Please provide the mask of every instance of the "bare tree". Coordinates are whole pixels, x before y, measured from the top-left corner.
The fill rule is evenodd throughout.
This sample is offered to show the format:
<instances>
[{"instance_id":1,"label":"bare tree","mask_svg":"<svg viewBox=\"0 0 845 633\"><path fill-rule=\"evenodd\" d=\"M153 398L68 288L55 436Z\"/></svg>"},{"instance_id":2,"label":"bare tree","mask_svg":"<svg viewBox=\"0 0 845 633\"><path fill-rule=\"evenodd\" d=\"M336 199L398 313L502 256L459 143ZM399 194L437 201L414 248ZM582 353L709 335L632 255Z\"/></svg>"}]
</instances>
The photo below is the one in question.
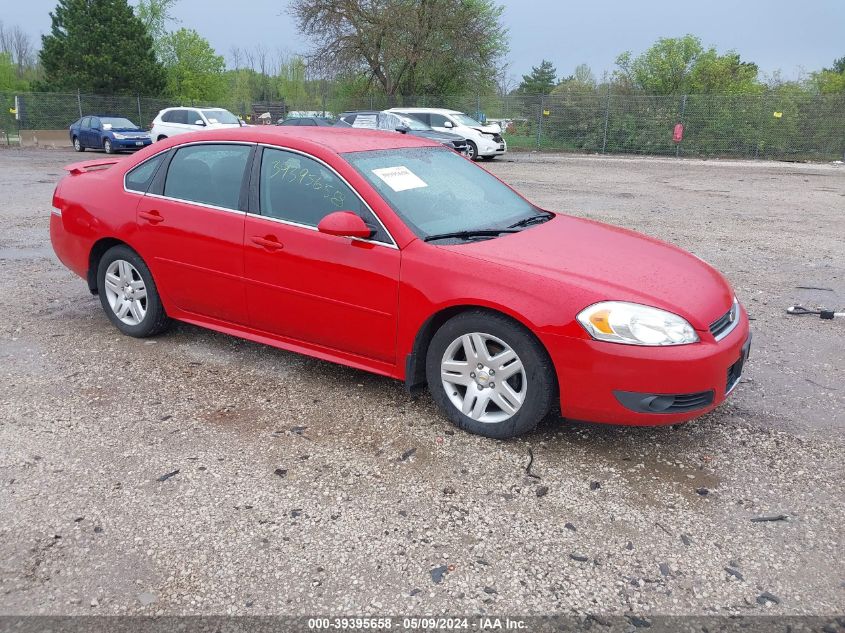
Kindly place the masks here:
<instances>
[{"instance_id":1,"label":"bare tree","mask_svg":"<svg viewBox=\"0 0 845 633\"><path fill-rule=\"evenodd\" d=\"M496 70L496 86L499 96L503 97L509 95L512 90L517 86L516 80L514 76L511 72L511 64L508 62L502 62Z\"/></svg>"},{"instance_id":2,"label":"bare tree","mask_svg":"<svg viewBox=\"0 0 845 633\"><path fill-rule=\"evenodd\" d=\"M12 28L10 39L11 39L12 59L16 66L18 78L22 78L25 72L33 63L34 48L31 40L28 34L23 31L18 25Z\"/></svg>"},{"instance_id":3,"label":"bare tree","mask_svg":"<svg viewBox=\"0 0 845 633\"><path fill-rule=\"evenodd\" d=\"M495 63L506 50L506 30L501 23L501 9L491 0L330 0L292 0L289 10L296 21L300 31L312 39L311 67L324 75L331 72L364 73L370 81L376 81L388 95L407 94L417 90L466 88L466 83L482 81L492 85Z\"/></svg>"}]
</instances>

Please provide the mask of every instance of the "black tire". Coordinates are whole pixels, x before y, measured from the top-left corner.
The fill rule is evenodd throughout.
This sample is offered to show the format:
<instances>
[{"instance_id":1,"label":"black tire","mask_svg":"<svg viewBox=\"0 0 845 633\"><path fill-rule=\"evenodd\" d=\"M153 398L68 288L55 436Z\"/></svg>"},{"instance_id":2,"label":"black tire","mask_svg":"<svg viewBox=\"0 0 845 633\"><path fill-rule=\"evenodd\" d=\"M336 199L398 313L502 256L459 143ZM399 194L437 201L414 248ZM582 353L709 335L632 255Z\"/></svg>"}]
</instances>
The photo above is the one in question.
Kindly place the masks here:
<instances>
[{"instance_id":1,"label":"black tire","mask_svg":"<svg viewBox=\"0 0 845 633\"><path fill-rule=\"evenodd\" d=\"M156 140L157 142L167 139L165 138L169 138L165 135L159 135Z\"/></svg>"},{"instance_id":2,"label":"black tire","mask_svg":"<svg viewBox=\"0 0 845 633\"><path fill-rule=\"evenodd\" d=\"M84 152L85 148L81 143L80 139L78 137L74 136L72 140L73 146L75 151L78 152Z\"/></svg>"},{"instance_id":3,"label":"black tire","mask_svg":"<svg viewBox=\"0 0 845 633\"><path fill-rule=\"evenodd\" d=\"M556 397L557 385L553 365L546 351L536 338L522 325L499 313L482 310L475 310L461 313L450 319L440 327L431 340L426 357L426 373L429 390L434 400L452 423L464 430L491 438L508 439L530 432L549 413ZM471 332L479 332L497 337L509 345L522 361L527 381L524 401L516 413L509 418L500 422L481 422L462 413L447 395L441 377L441 362L447 349L457 338Z\"/></svg>"},{"instance_id":4,"label":"black tire","mask_svg":"<svg viewBox=\"0 0 845 633\"><path fill-rule=\"evenodd\" d=\"M475 161L479 160L478 151L477 145L473 141L467 140L467 157L472 160Z\"/></svg>"},{"instance_id":5,"label":"black tire","mask_svg":"<svg viewBox=\"0 0 845 633\"><path fill-rule=\"evenodd\" d=\"M112 154L114 153L114 149L110 140L110 139L106 138L103 142L103 148L106 154Z\"/></svg>"},{"instance_id":6,"label":"black tire","mask_svg":"<svg viewBox=\"0 0 845 633\"><path fill-rule=\"evenodd\" d=\"M132 337L141 338L153 336L166 330L171 322L164 309L159 296L151 273L142 258L133 250L125 245L116 245L105 252L98 263L97 276L97 282L98 294L104 311L111 322L123 333ZM109 265L118 260L128 261L139 273L147 292L146 299L146 313L140 323L133 325L126 324L117 316L109 303L105 287L105 276Z\"/></svg>"}]
</instances>

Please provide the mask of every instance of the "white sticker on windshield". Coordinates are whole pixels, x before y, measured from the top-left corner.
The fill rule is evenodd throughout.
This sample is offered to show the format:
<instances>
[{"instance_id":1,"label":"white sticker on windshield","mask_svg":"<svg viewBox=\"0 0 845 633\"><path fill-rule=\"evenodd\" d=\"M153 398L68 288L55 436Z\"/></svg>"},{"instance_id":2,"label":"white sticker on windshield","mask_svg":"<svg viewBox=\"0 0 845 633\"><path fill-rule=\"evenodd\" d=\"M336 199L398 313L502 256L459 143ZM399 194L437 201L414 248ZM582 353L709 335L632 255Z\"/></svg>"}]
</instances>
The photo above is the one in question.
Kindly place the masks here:
<instances>
[{"instance_id":1,"label":"white sticker on windshield","mask_svg":"<svg viewBox=\"0 0 845 633\"><path fill-rule=\"evenodd\" d=\"M103 125L103 129L106 130L111 130L113 126L111 125L113 124L105 123Z\"/></svg>"},{"instance_id":2,"label":"white sticker on windshield","mask_svg":"<svg viewBox=\"0 0 845 633\"><path fill-rule=\"evenodd\" d=\"M395 191L399 192L411 189L427 187L425 182L405 166L397 166L372 170L373 173Z\"/></svg>"}]
</instances>

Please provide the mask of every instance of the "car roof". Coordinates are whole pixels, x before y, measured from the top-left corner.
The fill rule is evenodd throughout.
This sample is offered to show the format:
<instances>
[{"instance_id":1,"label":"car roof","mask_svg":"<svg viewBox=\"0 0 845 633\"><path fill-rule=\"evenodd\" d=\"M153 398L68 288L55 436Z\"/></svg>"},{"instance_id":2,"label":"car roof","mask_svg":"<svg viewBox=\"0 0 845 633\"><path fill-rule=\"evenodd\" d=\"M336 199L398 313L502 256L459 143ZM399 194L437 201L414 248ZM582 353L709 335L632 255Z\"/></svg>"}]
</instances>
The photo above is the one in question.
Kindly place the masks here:
<instances>
[{"instance_id":1,"label":"car roof","mask_svg":"<svg viewBox=\"0 0 845 633\"><path fill-rule=\"evenodd\" d=\"M398 112L407 112L411 111L420 112L425 112L443 114L462 114L462 111L441 108L421 107L396 107L387 111Z\"/></svg>"},{"instance_id":2,"label":"car roof","mask_svg":"<svg viewBox=\"0 0 845 633\"><path fill-rule=\"evenodd\" d=\"M172 137L173 145L177 146L184 142L212 141L217 140L251 142L285 146L295 149L308 150L318 146L325 150L340 154L349 152L420 147L440 147L439 143L424 138L384 131L346 127L344 128L308 126L249 126L245 127L202 131Z\"/></svg>"}]
</instances>

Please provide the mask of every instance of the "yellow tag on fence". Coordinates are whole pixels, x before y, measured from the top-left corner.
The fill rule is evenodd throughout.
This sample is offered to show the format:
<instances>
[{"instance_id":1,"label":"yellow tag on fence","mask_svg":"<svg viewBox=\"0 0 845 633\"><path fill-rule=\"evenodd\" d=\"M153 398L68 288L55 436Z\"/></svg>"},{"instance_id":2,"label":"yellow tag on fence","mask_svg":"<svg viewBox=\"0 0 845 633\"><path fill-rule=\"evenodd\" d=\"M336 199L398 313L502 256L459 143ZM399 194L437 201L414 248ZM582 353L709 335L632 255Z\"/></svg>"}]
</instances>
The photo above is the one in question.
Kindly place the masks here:
<instances>
[{"instance_id":1,"label":"yellow tag on fence","mask_svg":"<svg viewBox=\"0 0 845 633\"><path fill-rule=\"evenodd\" d=\"M782 118L783 114L782 112L776 111L773 114L774 118L778 118L778 119Z\"/></svg>"},{"instance_id":2,"label":"yellow tag on fence","mask_svg":"<svg viewBox=\"0 0 845 633\"><path fill-rule=\"evenodd\" d=\"M543 115L546 116L550 116L550 110L543 110Z\"/></svg>"},{"instance_id":3,"label":"yellow tag on fence","mask_svg":"<svg viewBox=\"0 0 845 633\"><path fill-rule=\"evenodd\" d=\"M9 108L9 113L12 114L17 114L17 109L15 108Z\"/></svg>"}]
</instances>

